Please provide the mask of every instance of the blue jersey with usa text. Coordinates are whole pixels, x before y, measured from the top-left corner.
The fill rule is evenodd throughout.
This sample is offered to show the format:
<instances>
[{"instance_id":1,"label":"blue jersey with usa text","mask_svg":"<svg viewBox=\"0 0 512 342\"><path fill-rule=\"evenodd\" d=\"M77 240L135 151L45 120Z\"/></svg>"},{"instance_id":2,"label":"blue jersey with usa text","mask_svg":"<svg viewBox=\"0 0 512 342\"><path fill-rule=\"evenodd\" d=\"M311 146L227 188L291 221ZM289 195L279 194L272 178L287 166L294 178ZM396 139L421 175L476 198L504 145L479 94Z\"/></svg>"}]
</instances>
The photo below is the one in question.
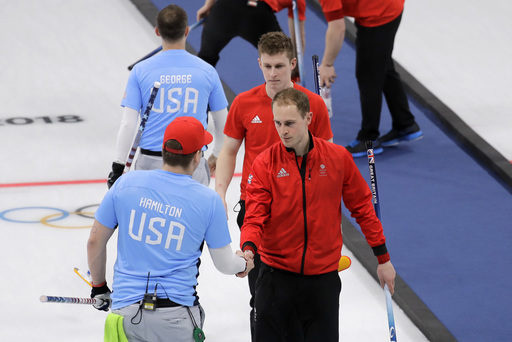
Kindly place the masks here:
<instances>
[{"instance_id":1,"label":"blue jersey with usa text","mask_svg":"<svg viewBox=\"0 0 512 342\"><path fill-rule=\"evenodd\" d=\"M164 51L135 65L130 74L123 99L121 105L140 111L141 117L149 99L151 90L155 82L160 82L161 86L159 90L140 141L139 147L153 151L161 151L165 129L171 121L180 116L192 116L199 120L206 129L207 125L207 110L209 105L211 111L217 111L226 108L228 104L220 79L215 69L209 64L184 50L165 50Z\"/></svg>"},{"instance_id":2,"label":"blue jersey with usa text","mask_svg":"<svg viewBox=\"0 0 512 342\"><path fill-rule=\"evenodd\" d=\"M143 299L149 277L148 291L152 293L156 290L158 298L167 298L182 305L191 306L199 304L196 289L201 246L204 240L210 248L221 248L231 243L224 207L218 193L194 180L190 176L178 174L162 170L135 170L122 175L107 193L95 214L96 220L106 227L114 229L118 225L117 258L114 268L114 276L112 298L112 308L117 309L136 303Z\"/></svg>"}]
</instances>

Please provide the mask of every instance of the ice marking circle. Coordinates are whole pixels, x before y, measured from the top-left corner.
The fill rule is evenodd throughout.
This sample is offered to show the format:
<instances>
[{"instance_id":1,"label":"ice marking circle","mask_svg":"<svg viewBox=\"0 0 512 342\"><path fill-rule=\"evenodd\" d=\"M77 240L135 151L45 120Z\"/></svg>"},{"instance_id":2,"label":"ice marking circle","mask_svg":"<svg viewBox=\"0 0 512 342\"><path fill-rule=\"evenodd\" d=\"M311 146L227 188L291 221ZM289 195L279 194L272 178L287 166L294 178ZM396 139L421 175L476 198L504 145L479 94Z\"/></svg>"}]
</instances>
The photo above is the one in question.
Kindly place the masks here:
<instances>
[{"instance_id":1,"label":"ice marking circle","mask_svg":"<svg viewBox=\"0 0 512 342\"><path fill-rule=\"evenodd\" d=\"M76 226L54 223L57 221L65 219L72 215L80 216L86 219L93 220L96 209L100 204L92 204L90 205L82 206L74 211L70 211L54 207L38 206L32 206L13 208L1 211L0 214L0 220L14 223L33 224L41 223L46 226L57 228L79 229L84 228L92 228L92 222L87 225L76 225Z\"/></svg>"},{"instance_id":2,"label":"ice marking circle","mask_svg":"<svg viewBox=\"0 0 512 342\"><path fill-rule=\"evenodd\" d=\"M62 213L58 213L56 214L52 214L41 218L40 222L45 225L48 226L58 228L76 229L87 228L92 228L92 223L91 225L81 226L62 226L50 223L48 222L52 221L47 219L60 215L64 215ZM90 218L90 217L83 215L94 215L94 213L90 212L69 212L67 216L72 215L81 215L79 216Z\"/></svg>"},{"instance_id":3,"label":"ice marking circle","mask_svg":"<svg viewBox=\"0 0 512 342\"><path fill-rule=\"evenodd\" d=\"M9 209L4 211L0 213L0 218L6 221L20 223L39 223L40 221L41 220L36 220L32 221L28 220L22 220L12 219L7 217L6 214L17 211L26 210L41 210L39 209L48 210L53 210L58 211L61 216L48 221L49 222L55 221L66 218L68 215L69 217L69 212L65 210L57 208L51 207L39 207L35 206L33 207L24 207ZM55 216L55 213L54 215L51 216Z\"/></svg>"}]
</instances>

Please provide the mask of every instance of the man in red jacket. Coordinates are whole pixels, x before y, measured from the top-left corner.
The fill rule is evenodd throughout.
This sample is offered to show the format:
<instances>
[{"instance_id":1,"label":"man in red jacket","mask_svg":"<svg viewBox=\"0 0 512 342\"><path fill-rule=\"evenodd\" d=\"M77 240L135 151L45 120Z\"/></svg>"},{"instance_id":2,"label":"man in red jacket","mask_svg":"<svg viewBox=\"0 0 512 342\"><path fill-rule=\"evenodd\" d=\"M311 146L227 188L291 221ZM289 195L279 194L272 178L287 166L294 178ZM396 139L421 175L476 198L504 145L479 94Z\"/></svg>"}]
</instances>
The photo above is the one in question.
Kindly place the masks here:
<instances>
[{"instance_id":1,"label":"man in red jacket","mask_svg":"<svg viewBox=\"0 0 512 342\"><path fill-rule=\"evenodd\" d=\"M245 212L245 190L252 163L257 156L267 148L280 140L279 136L274 127L271 103L275 94L284 88L293 88L299 90L307 95L313 115L309 128L313 134L319 138L332 141L333 137L326 105L320 96L291 81L292 70L296 68L296 60L294 56L292 40L282 32L268 32L261 37L258 44L258 61L264 77L265 83L240 94L235 98L229 111L224 131L225 135L223 147L218 157L215 175L215 188L226 206L226 193L231 182L236 165L236 158L242 144L244 142L244 158L240 191L239 212L237 218L238 225L242 228ZM251 295L250 305L254 308L254 291L259 268L259 256L255 255L255 270L249 274L249 284ZM255 312L251 309L251 323Z\"/></svg>"},{"instance_id":2,"label":"man in red jacket","mask_svg":"<svg viewBox=\"0 0 512 342\"><path fill-rule=\"evenodd\" d=\"M340 279L337 270L343 242L341 230L341 199L356 220L379 262L377 272L381 285L387 284L392 294L394 290L395 271L386 248L382 226L374 211L370 189L357 168L351 155L345 148L312 136L307 127L312 119L306 94L289 87L276 94L272 102L275 125L281 140L263 152L255 160L246 187L246 213L240 240L242 249L248 257L259 252L262 263L256 287L255 307L257 312L255 325L256 341L282 341L288 336L289 317L299 317L305 341L338 341Z\"/></svg>"},{"instance_id":3,"label":"man in red jacket","mask_svg":"<svg viewBox=\"0 0 512 342\"><path fill-rule=\"evenodd\" d=\"M374 154L383 152L382 147L388 147L397 145L402 141L412 141L422 138L423 134L410 110L404 87L400 76L395 70L392 54L396 33L399 27L404 6L404 0L320 0L321 6L328 24L325 40L325 49L320 68L321 84L330 87L336 77L334 63L343 43L345 32L345 16L353 17L357 28L356 47L356 76L359 88L362 116L361 127L355 140L349 143L346 147L355 157L366 156L365 141L370 140L374 141ZM386 134L379 137L379 128L383 94L386 100L392 119L392 129Z\"/></svg>"}]
</instances>

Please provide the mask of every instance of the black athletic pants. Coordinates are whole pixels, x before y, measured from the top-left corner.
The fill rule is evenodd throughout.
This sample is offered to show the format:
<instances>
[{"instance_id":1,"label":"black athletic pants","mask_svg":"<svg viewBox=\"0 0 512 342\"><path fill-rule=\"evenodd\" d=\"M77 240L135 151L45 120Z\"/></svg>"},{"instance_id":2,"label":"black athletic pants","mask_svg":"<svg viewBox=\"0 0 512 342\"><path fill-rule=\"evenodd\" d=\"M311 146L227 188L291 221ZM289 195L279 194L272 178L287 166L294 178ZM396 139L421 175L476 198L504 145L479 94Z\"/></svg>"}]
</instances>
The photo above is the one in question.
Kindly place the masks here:
<instances>
[{"instance_id":1,"label":"black athletic pants","mask_svg":"<svg viewBox=\"0 0 512 342\"><path fill-rule=\"evenodd\" d=\"M385 98L392 117L392 129L401 130L413 124L415 120L410 110L404 87L401 79L395 68L392 58L395 36L401 21L401 15L389 23L375 27L366 27L356 24L357 29L356 46L356 76L359 89L362 114L362 124L356 140L376 140L379 136L379 128L382 105L382 93Z\"/></svg>"},{"instance_id":2,"label":"black athletic pants","mask_svg":"<svg viewBox=\"0 0 512 342\"><path fill-rule=\"evenodd\" d=\"M339 342L339 298L341 290L341 281L337 271L319 275L302 275L274 268L262 263L259 276L256 284L255 315L255 342L273 342L294 341L289 335L297 333L289 329L295 325L298 332L302 332L302 340L306 342Z\"/></svg>"},{"instance_id":3,"label":"black athletic pants","mask_svg":"<svg viewBox=\"0 0 512 342\"><path fill-rule=\"evenodd\" d=\"M215 66L219 59L219 54L224 47L234 38L239 36L256 47L260 36L268 32L282 31L276 18L270 7L263 1L257 1L257 7L247 6L247 0L218 0L212 7L202 32L201 45L198 57L212 65Z\"/></svg>"},{"instance_id":4,"label":"black athletic pants","mask_svg":"<svg viewBox=\"0 0 512 342\"><path fill-rule=\"evenodd\" d=\"M276 341L298 342L309 341L315 341L314 327L309 332L311 339L306 340L307 327L309 323L304 321L304 317L300 319L298 311L288 313L286 321L280 323L280 327L283 338L282 340L276 339ZM264 339L256 339L256 323L257 319L256 314L257 282L259 276L261 272L262 264L259 254L256 254L254 259L255 267L248 275L248 280L251 297L250 302L251 311L250 312L250 319L251 339L253 342L258 341L267 341ZM339 296L341 289L341 284L337 272L334 272L336 277L330 277L335 294L330 303L334 305L332 310L336 309L333 315L335 315L336 337L338 333L338 318ZM245 200L239 200L240 209L237 218L237 223L240 228L242 227L245 215ZM269 302L265 304L265 299L267 296L263 294L259 304L272 305ZM300 300L300 297L293 300L297 301ZM307 306L308 301L303 301ZM269 267L265 265L267 269ZM267 330L267 328L262 329Z\"/></svg>"},{"instance_id":5,"label":"black athletic pants","mask_svg":"<svg viewBox=\"0 0 512 342\"><path fill-rule=\"evenodd\" d=\"M260 269L261 262L259 254L256 254L254 260L255 267L249 272L248 277L248 282L251 296L250 301L250 305L251 309L250 314L250 321L251 337L253 342L255 341L254 335L255 337L254 313L255 315L254 305L256 286L256 282ZM242 227L245 215L245 203L244 199L239 201L240 209L237 218L237 223L240 229Z\"/></svg>"}]
</instances>

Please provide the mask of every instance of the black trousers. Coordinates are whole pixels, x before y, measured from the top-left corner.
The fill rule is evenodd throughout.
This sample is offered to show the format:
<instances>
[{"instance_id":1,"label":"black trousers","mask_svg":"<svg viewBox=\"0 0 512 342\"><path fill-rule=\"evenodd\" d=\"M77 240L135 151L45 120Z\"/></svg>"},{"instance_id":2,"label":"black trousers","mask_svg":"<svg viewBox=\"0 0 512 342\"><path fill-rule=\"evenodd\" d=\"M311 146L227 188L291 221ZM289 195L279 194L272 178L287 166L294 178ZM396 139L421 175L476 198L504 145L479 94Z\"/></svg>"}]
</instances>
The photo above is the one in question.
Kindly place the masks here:
<instances>
[{"instance_id":1,"label":"black trousers","mask_svg":"<svg viewBox=\"0 0 512 342\"><path fill-rule=\"evenodd\" d=\"M359 88L362 117L361 127L356 140L376 140L379 136L379 128L382 104L383 93L392 117L392 129L401 130L413 124L415 120L410 110L404 87L400 75L396 72L392 58L395 37L401 21L401 15L389 23L376 27L366 27L356 24L357 29L356 46L356 76Z\"/></svg>"},{"instance_id":2,"label":"black trousers","mask_svg":"<svg viewBox=\"0 0 512 342\"><path fill-rule=\"evenodd\" d=\"M341 281L337 271L319 275L308 276L276 269L262 263L259 276L256 285L255 314L255 342L275 342L294 341L298 332L302 335L301 340L308 342L339 342L339 297L341 290Z\"/></svg>"},{"instance_id":3,"label":"black trousers","mask_svg":"<svg viewBox=\"0 0 512 342\"><path fill-rule=\"evenodd\" d=\"M287 319L279 323L280 327L280 332L283 339L278 339L275 341L301 342L306 341L306 333L308 330L311 337L310 341L315 341L314 329L310 331L306 327L310 324L299 317L299 311L292 311L287 314ZM262 264L259 254L256 254L254 259L255 267L248 275L248 280L251 297L250 302L251 311L250 312L250 319L251 339L253 342L258 341L268 341L265 339L256 339L256 325L257 318L256 309L257 287L257 281L261 272ZM336 309L335 315L336 321L336 337L338 333L338 318L339 296L341 289L341 284L337 272L335 272L335 277L331 276L335 293L335 298L330 298L335 302L332 302ZM241 200L239 202L240 209L237 218L237 223L240 228L242 227L245 215L245 201ZM264 299L260 301L265 305L271 305L271 303L265 303ZM264 293L262 299L267 297ZM264 326L263 330L268 330ZM267 269L269 267L265 265ZM301 300L296 298L295 300Z\"/></svg>"},{"instance_id":4,"label":"black trousers","mask_svg":"<svg viewBox=\"0 0 512 342\"><path fill-rule=\"evenodd\" d=\"M224 47L234 38L238 36L242 38L257 47L258 41L261 36L267 32L282 31L278 22L271 8L264 1L258 1L257 7L247 6L247 0L218 0L212 7L202 32L201 45L198 57L212 65L215 66L219 59L219 54Z\"/></svg>"},{"instance_id":5,"label":"black trousers","mask_svg":"<svg viewBox=\"0 0 512 342\"><path fill-rule=\"evenodd\" d=\"M253 342L255 341L255 326L254 321L255 317L255 313L254 306L255 308L254 300L255 302L256 283L260 269L261 263L260 255L256 253L254 260L255 268L249 272L248 277L248 282L251 296L250 301L250 305L251 309L250 314L250 320L251 338ZM240 229L242 227L245 215L245 203L244 199L239 201L240 209L237 218L237 223Z\"/></svg>"}]
</instances>

